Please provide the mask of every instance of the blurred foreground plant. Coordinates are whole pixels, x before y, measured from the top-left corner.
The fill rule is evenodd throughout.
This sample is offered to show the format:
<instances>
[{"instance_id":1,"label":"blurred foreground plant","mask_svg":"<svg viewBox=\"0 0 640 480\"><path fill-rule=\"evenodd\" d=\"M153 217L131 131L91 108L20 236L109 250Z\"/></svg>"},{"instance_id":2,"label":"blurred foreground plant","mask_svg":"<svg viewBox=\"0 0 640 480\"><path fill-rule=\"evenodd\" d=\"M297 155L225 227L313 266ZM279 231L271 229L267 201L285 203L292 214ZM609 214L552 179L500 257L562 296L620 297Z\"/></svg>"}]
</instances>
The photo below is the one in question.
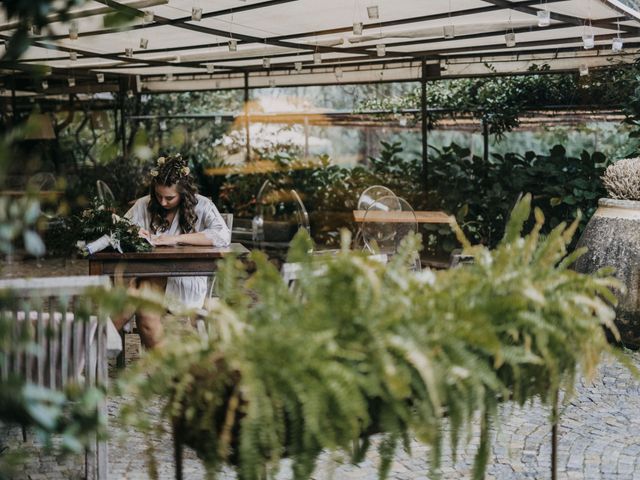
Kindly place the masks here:
<instances>
[{"instance_id":1,"label":"blurred foreground plant","mask_svg":"<svg viewBox=\"0 0 640 480\"><path fill-rule=\"evenodd\" d=\"M363 459L373 434L382 434L380 478L387 476L398 443L408 449L411 435L431 446L431 468L437 476L445 418L450 426L452 447L455 453L461 432L470 431L479 414L481 434L473 478L482 478L489 450L489 428L497 419L497 403L512 400L522 403L535 397L549 404L562 387L570 397L578 370L591 377L603 353L612 351L605 338L603 325L615 334L612 288L621 287L606 271L590 277L568 269L581 251L567 255L566 248L578 224L560 225L544 238L540 237L543 215L536 209L534 230L521 238L523 225L530 215L530 196L526 196L514 209L503 240L493 252L482 246L473 247L459 234L476 263L449 271L413 273L409 268L410 253L420 246L417 237L405 240L404 249L386 266L345 248L334 257L310 257L308 236L297 236L288 259L300 264L299 280L292 289L259 251L252 254L258 270L249 276L234 259L226 261L220 270L221 300L212 304L208 320L209 339L185 331L143 359L118 385L132 402L123 412L124 420L155 432L152 419L144 414L151 398L161 396L162 417L171 421L176 439L193 447L214 477L221 464L235 465L242 480L259 480L276 471L281 457L291 457L295 479L309 479L322 449L350 451L353 463Z\"/></svg>"}]
</instances>

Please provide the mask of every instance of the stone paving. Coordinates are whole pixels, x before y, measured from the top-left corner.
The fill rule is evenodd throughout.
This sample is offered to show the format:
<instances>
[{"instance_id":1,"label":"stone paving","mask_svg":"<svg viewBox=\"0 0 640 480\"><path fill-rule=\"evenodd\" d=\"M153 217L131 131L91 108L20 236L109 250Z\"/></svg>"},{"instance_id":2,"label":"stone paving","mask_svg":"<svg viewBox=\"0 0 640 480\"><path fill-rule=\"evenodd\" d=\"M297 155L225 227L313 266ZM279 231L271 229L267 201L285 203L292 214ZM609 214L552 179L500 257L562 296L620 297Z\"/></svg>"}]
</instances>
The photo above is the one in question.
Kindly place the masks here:
<instances>
[{"instance_id":1,"label":"stone paving","mask_svg":"<svg viewBox=\"0 0 640 480\"><path fill-rule=\"evenodd\" d=\"M594 479L640 479L640 384L617 360L608 360L600 366L597 377L591 383L583 379L578 381L573 399L563 410L559 430L559 480ZM499 480L550 479L550 435L549 408L534 402L522 407L506 404L500 407L500 421L493 431L492 438L493 446L485 478ZM109 410L111 439L109 445L110 479L148 479L149 475L147 460L147 444L142 433L117 427L117 417L122 398L109 398ZM19 429L3 430L3 441L11 447L24 446L30 459L23 473L15 478L56 480L82 478L82 459L73 457L62 459L43 454L34 436L30 435L26 444L21 443ZM374 446L363 463L357 466L342 464L337 455L325 454L320 458L314 479L356 480L375 479L379 459ZM389 478L393 480L425 480L429 478L428 447L414 441L411 446L412 456L399 450L394 459ZM445 445L441 470L443 480L471 478L475 448L478 442L478 430L473 429L469 443L460 446L455 463L449 447ZM166 435L152 440L160 479L173 479L173 459L171 438ZM185 452L184 471L186 480L206 478L205 472L192 451ZM134 361L140 350L136 335L127 335L127 356ZM83 263L62 266L66 274L83 274ZM277 480L292 479L289 462L284 461ZM640 369L640 352L627 353L631 361ZM222 480L236 479L234 472L225 470L217 477ZM42 271L41 267L33 266L35 272Z\"/></svg>"}]
</instances>

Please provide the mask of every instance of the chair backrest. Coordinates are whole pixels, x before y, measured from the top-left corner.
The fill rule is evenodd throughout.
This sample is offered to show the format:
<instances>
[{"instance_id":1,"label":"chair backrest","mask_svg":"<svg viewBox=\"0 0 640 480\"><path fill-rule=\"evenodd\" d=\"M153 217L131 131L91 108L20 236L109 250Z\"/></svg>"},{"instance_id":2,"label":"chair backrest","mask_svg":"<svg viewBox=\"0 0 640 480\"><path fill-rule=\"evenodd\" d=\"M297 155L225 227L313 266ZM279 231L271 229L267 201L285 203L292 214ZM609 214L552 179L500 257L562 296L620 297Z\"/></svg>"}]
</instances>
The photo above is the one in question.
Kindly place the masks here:
<instances>
[{"instance_id":1,"label":"chair backrest","mask_svg":"<svg viewBox=\"0 0 640 480\"><path fill-rule=\"evenodd\" d=\"M220 213L221 216L225 222L230 232L233 230L233 221L234 217L233 213Z\"/></svg>"},{"instance_id":2,"label":"chair backrest","mask_svg":"<svg viewBox=\"0 0 640 480\"><path fill-rule=\"evenodd\" d=\"M287 188L281 188L266 180L261 186L256 197L256 214L252 220L252 239L260 249L269 244L274 245L281 243L286 246L296 232L303 228L310 232L309 215L299 194L295 189ZM295 223L290 221L295 218Z\"/></svg>"},{"instance_id":3,"label":"chair backrest","mask_svg":"<svg viewBox=\"0 0 640 480\"><path fill-rule=\"evenodd\" d=\"M69 383L82 383L86 385L107 385L107 324L106 317L84 295L88 287L110 287L109 276L75 276L0 280L0 325L10 331L10 341L0 346L0 377L5 380L11 376L20 378L27 382L55 389L62 389Z\"/></svg>"},{"instance_id":4,"label":"chair backrest","mask_svg":"<svg viewBox=\"0 0 640 480\"><path fill-rule=\"evenodd\" d=\"M115 196L109 186L105 182L101 180L97 180L96 183L97 195L100 202L104 205L111 205L115 204Z\"/></svg>"},{"instance_id":5,"label":"chair backrest","mask_svg":"<svg viewBox=\"0 0 640 480\"><path fill-rule=\"evenodd\" d=\"M55 188L56 184L56 179L53 173L47 172L42 172L32 175L28 180L28 187L36 191L51 190Z\"/></svg>"}]
</instances>

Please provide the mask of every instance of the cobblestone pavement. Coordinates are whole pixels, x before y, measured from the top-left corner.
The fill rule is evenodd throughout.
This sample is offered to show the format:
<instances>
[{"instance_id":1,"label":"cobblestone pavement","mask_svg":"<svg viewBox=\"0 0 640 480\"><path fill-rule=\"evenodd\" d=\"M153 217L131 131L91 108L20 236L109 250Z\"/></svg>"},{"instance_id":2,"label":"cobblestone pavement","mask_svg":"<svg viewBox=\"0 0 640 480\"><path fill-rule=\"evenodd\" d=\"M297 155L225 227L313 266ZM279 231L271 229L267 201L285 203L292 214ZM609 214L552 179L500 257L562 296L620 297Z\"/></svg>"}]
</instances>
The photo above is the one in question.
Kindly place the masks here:
<instances>
[{"instance_id":1,"label":"cobblestone pavement","mask_svg":"<svg viewBox=\"0 0 640 480\"><path fill-rule=\"evenodd\" d=\"M593 382L578 381L573 399L562 411L559 433L559 480L590 479L620 480L640 478L640 385L618 361L611 360L602 364ZM549 408L534 402L522 407L506 404L500 407L500 423L495 427L492 437L493 447L486 478L499 480L550 479L550 435ZM141 433L117 427L117 417L122 398L109 398L109 407L111 439L109 445L110 479L149 479L146 442ZM39 479L56 480L82 478L81 458L58 459L41 453L34 436L30 434L26 445L21 443L19 430L4 431L4 440L9 446L24 445L30 458L28 466L19 479ZM328 453L321 457L313 479L357 480L375 479L379 458L373 447L364 462L357 466L346 465ZM394 459L389 478L393 480L425 480L429 478L428 447L412 441L412 456L399 450ZM449 448L445 445L441 470L443 480L470 478L475 450L478 443L478 431L474 428L469 443L461 446L455 463ZM152 440L161 480L173 478L172 440L167 435ZM186 450L184 466L185 479L205 479L205 472L193 452ZM127 355L130 360L135 360L140 346L135 335L127 335ZM59 264L68 274L83 274L87 265L76 262L69 265ZM292 479L289 463L285 461L277 480ZM627 354L636 366L640 368L640 352ZM218 477L222 480L234 480L234 473L226 470ZM35 265L33 271L48 271Z\"/></svg>"}]
</instances>

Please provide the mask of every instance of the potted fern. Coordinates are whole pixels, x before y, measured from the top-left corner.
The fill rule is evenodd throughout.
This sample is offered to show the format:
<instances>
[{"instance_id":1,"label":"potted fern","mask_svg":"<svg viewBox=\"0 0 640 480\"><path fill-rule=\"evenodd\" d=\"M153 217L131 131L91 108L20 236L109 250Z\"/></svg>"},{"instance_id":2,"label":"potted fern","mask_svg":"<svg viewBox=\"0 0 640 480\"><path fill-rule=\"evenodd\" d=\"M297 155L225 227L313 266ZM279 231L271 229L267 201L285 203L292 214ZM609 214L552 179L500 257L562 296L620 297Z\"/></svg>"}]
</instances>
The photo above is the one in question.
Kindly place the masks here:
<instances>
[{"instance_id":1,"label":"potted fern","mask_svg":"<svg viewBox=\"0 0 640 480\"><path fill-rule=\"evenodd\" d=\"M221 299L210 306L207 340L189 331L149 354L118 383L131 401L122 411L121 419L143 426L151 419L144 414L151 398L162 397L161 417L172 422L177 447L184 443L192 447L210 470L212 479L223 463L236 466L240 480L261 480L275 474L281 457L291 457L295 479L311 479L317 456L324 450L350 450L353 463L362 460L374 432L382 433L380 479L388 474L395 449L413 436L432 446L432 468L438 468L446 416L449 420L453 448L480 414L482 434L473 476L481 480L487 460L490 426L498 420L497 403L510 399L522 403L535 398L552 404L560 387L571 393L577 371L592 375L602 352L610 351L601 326L606 323L614 332L611 287L618 283L602 274L582 275L568 268L578 253L566 256L566 248L578 224L559 226L543 239L540 235L543 214L536 210L536 227L522 239L522 228L530 212L530 195L516 206L502 242L495 251L462 242L477 261L468 267L437 272L412 273L408 265L418 239L408 240L402 253L385 266L347 249L348 239L343 238L344 249L335 256L311 257L306 232L295 237L289 259L300 264L299 280L292 290L261 252L253 252L256 270L250 275L229 259L220 268Z\"/></svg>"},{"instance_id":2,"label":"potted fern","mask_svg":"<svg viewBox=\"0 0 640 480\"><path fill-rule=\"evenodd\" d=\"M640 348L640 272L637 268L640 264L640 158L621 159L608 167L601 178L610 198L599 199L598 208L588 223L577 245L579 247L586 247L587 251L576 263L575 270L586 273L595 272L604 267L614 267L616 277L627 287L616 291L619 301L616 311L616 322L623 344L633 348Z\"/></svg>"}]
</instances>

